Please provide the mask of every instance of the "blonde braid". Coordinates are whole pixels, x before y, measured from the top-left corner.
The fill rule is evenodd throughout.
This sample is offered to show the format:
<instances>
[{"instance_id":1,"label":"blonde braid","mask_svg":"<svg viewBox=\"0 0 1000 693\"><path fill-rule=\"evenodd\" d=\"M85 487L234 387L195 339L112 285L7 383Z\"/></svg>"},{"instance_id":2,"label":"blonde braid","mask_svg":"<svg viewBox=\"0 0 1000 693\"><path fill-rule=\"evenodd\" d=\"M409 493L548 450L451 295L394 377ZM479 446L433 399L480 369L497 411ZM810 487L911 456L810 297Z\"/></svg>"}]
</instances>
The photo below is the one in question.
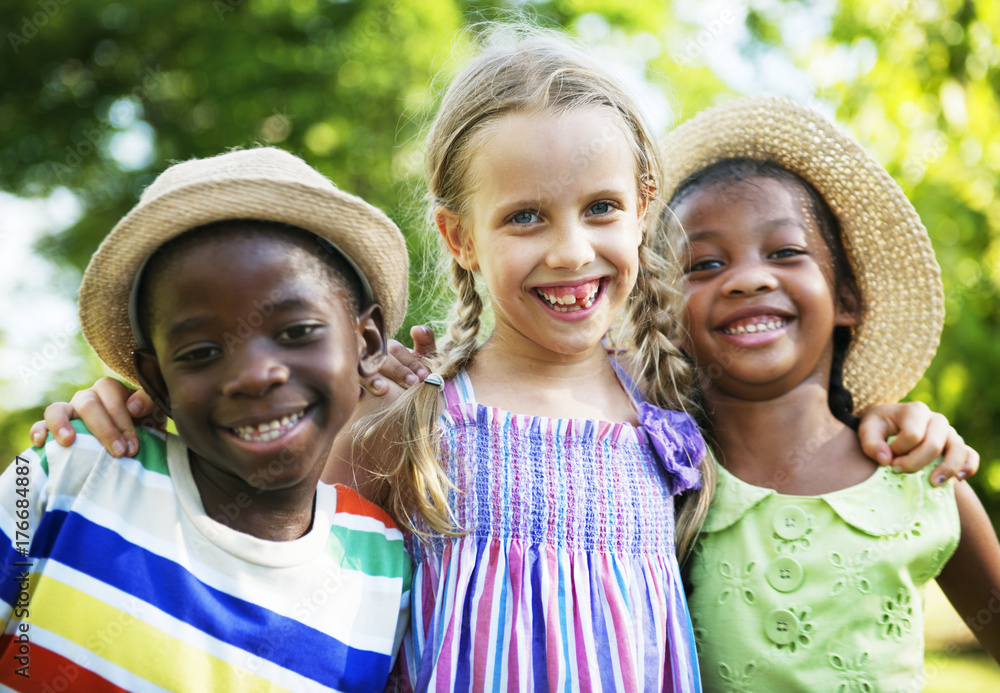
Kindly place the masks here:
<instances>
[{"instance_id":1,"label":"blonde braid","mask_svg":"<svg viewBox=\"0 0 1000 693\"><path fill-rule=\"evenodd\" d=\"M455 488L440 460L440 430L437 424L440 389L434 385L423 384L406 391L392 407L374 417L374 422L365 425L361 443L369 454L387 461L381 474L390 482L388 505L390 512L399 526L424 540L430 539L432 533L454 536L464 534L466 530L459 526L449 502L449 495ZM483 302L477 291L474 274L451 260L452 283L457 295L455 306L458 318L448 326L448 339L431 365L444 379L450 379L469 366L476 352ZM414 518L414 511L423 519L422 524Z\"/></svg>"},{"instance_id":2,"label":"blonde braid","mask_svg":"<svg viewBox=\"0 0 1000 693\"><path fill-rule=\"evenodd\" d=\"M692 392L695 378L694 370L675 343L682 333L683 327L679 318L683 305L681 266L672 240L681 229L668 216L663 228L649 235L647 242L640 246L639 269L630 312L631 341L636 347L636 361L648 399L658 406L693 413L696 405L688 393ZM676 519L676 548L679 559L685 557L705 518L714 490L717 474L714 460L709 453L701 463L702 489L686 493L678 500Z\"/></svg>"}]
</instances>

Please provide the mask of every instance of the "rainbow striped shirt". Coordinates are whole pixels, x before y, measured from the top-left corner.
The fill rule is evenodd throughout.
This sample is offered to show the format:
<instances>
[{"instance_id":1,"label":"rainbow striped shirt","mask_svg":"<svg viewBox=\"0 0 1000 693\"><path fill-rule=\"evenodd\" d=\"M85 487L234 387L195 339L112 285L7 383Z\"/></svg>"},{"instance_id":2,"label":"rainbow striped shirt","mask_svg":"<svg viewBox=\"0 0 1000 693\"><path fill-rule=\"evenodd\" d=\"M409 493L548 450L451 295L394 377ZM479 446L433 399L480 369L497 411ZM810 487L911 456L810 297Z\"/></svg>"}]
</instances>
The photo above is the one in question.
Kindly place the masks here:
<instances>
[{"instance_id":1,"label":"rainbow striped shirt","mask_svg":"<svg viewBox=\"0 0 1000 693\"><path fill-rule=\"evenodd\" d=\"M76 444L66 449L50 440L44 449L27 450L0 478L0 559L5 574L0 585L0 691L381 691L408 623L412 567L400 534L385 513L345 486L318 486L313 526L305 536L289 542L270 542L234 530L206 515L188 465L187 449L178 436L141 432L141 452L134 458L115 459L79 424ZM239 513L235 503L223 512Z\"/></svg>"},{"instance_id":2,"label":"rainbow striped shirt","mask_svg":"<svg viewBox=\"0 0 1000 693\"><path fill-rule=\"evenodd\" d=\"M443 387L447 406L440 418L442 459L457 490L450 499L459 522L472 531L464 536L436 541L429 547L415 545L414 608L410 635L404 641L395 688L405 691L700 691L693 635L674 549L674 494L699 482L696 466L705 446L693 421L685 414L664 411L645 403L625 373L618 371L624 387L632 395L642 426L594 421L543 418L515 414L476 403L469 378L464 372Z\"/></svg>"}]
</instances>

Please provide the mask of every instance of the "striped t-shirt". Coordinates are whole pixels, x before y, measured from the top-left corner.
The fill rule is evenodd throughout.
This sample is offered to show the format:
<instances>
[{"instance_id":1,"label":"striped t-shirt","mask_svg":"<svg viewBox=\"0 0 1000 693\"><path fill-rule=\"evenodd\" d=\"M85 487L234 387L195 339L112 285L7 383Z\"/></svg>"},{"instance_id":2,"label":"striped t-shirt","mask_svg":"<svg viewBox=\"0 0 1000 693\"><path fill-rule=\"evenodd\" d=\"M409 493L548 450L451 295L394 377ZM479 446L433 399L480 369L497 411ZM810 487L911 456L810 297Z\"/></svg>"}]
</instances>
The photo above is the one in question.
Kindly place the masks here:
<instances>
[{"instance_id":1,"label":"striped t-shirt","mask_svg":"<svg viewBox=\"0 0 1000 693\"><path fill-rule=\"evenodd\" d=\"M67 449L52 441L19 457L0 478L0 562L4 570L0 588L0 691L381 691L409 620L411 565L401 534L384 512L344 486L318 486L313 526L305 536L286 542L266 541L232 529L207 516L190 471L186 447L179 437L141 432L140 452L135 458L113 459L83 427L77 424L77 441ZM232 518L255 500L249 493L221 511Z\"/></svg>"}]
</instances>

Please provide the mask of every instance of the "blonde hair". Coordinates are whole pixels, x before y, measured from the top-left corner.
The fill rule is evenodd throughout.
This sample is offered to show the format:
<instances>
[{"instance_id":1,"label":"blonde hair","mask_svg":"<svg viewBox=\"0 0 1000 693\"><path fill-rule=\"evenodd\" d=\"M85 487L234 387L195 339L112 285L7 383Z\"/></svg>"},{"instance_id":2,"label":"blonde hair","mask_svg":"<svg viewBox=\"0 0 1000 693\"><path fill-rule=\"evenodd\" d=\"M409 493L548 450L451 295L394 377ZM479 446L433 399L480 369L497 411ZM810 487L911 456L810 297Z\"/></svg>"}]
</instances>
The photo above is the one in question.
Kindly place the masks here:
<instances>
[{"instance_id":1,"label":"blonde hair","mask_svg":"<svg viewBox=\"0 0 1000 693\"><path fill-rule=\"evenodd\" d=\"M468 201L475 184L472 165L480 144L498 119L511 114L560 113L587 106L607 107L619 116L636 163L636 188L649 204L645 219L655 225L660 216L655 187L660 174L658 148L634 99L617 85L617 80L565 36L533 28L503 25L487 32L484 50L451 82L428 133L425 148L425 169L431 213L443 206L462 218L468 214ZM364 435L364 444L392 450L385 473L391 482L390 509L402 526L425 537L429 534L410 518L415 508L431 532L454 536L462 533L447 501L454 487L440 461L440 432L437 426L439 388L426 384L409 390ZM677 318L682 297L678 289L679 268L656 248L666 243L642 243L637 283L627 307L626 333L635 347L641 383L651 402L659 406L685 410L692 371L670 339L680 327ZM477 290L475 275L449 256L449 274L456 297L456 317L449 324L437 357L431 365L444 379L452 378L472 363L478 348L483 302ZM678 546L687 546L704 513L678 523ZM659 234L649 232L646 240Z\"/></svg>"}]
</instances>

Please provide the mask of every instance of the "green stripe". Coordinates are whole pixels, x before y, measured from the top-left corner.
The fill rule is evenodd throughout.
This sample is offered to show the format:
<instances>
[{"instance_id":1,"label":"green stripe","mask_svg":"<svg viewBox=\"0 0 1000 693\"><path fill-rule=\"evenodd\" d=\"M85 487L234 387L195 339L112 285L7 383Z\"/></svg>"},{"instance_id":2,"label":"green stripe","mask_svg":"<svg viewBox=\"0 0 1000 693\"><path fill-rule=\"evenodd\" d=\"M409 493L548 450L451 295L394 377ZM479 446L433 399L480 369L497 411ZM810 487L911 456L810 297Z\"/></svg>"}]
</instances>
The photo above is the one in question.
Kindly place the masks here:
<instances>
[{"instance_id":1,"label":"green stripe","mask_svg":"<svg viewBox=\"0 0 1000 693\"><path fill-rule=\"evenodd\" d=\"M327 552L341 567L359 571L372 576L407 579L410 571L410 559L403 546L402 540L389 540L381 533L355 530L340 526L333 526L326 547Z\"/></svg>"}]
</instances>

